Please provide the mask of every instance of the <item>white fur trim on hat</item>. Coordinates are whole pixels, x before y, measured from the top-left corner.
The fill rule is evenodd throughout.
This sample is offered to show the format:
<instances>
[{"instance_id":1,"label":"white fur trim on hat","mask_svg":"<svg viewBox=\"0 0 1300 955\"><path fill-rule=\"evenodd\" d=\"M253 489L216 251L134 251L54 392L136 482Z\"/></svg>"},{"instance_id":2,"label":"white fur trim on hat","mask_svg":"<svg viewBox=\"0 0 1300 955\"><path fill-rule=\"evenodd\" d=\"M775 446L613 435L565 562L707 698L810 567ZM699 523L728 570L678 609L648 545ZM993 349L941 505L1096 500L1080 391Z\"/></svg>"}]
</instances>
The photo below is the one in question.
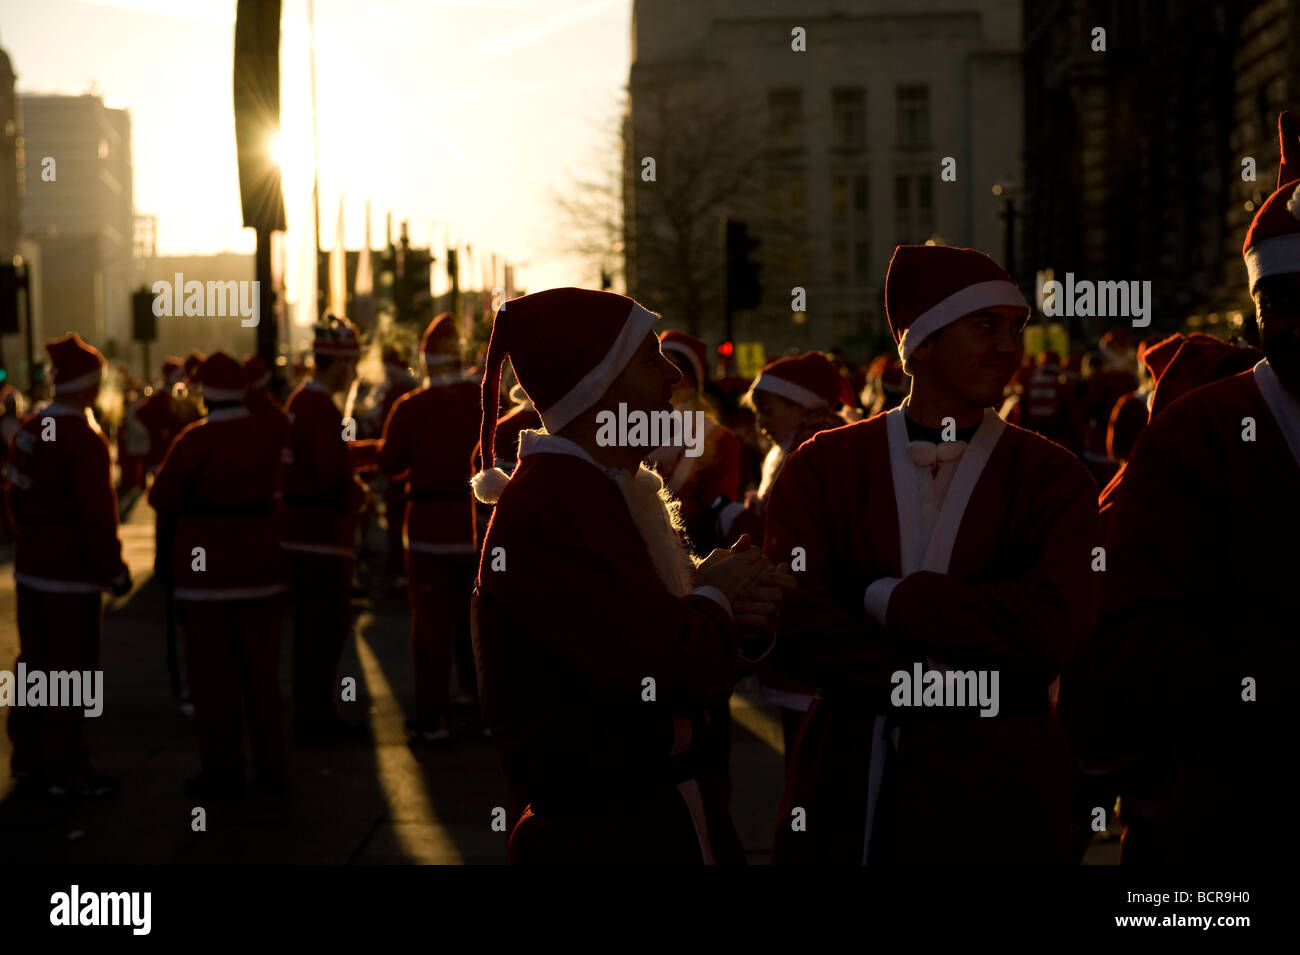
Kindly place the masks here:
<instances>
[{"instance_id":1,"label":"white fur trim on hat","mask_svg":"<svg viewBox=\"0 0 1300 955\"><path fill-rule=\"evenodd\" d=\"M481 502L487 504L495 504L499 499L509 481L509 476L500 468L495 467L479 471L471 480L471 487L476 498Z\"/></svg>"},{"instance_id":2,"label":"white fur trim on hat","mask_svg":"<svg viewBox=\"0 0 1300 955\"><path fill-rule=\"evenodd\" d=\"M1259 279L1277 274L1300 273L1300 232L1286 234L1262 240L1247 250L1244 256L1249 278L1249 288L1252 294Z\"/></svg>"},{"instance_id":3,"label":"white fur trim on hat","mask_svg":"<svg viewBox=\"0 0 1300 955\"><path fill-rule=\"evenodd\" d=\"M694 350L679 342L670 340L662 343L662 350L669 351L682 355L688 360L694 372L698 388L702 388L705 380L704 371Z\"/></svg>"},{"instance_id":4,"label":"white fur trim on hat","mask_svg":"<svg viewBox=\"0 0 1300 955\"><path fill-rule=\"evenodd\" d=\"M426 365L434 365L442 363L454 362L459 363L462 357L458 354L434 352L424 352L422 357Z\"/></svg>"},{"instance_id":5,"label":"white fur trim on hat","mask_svg":"<svg viewBox=\"0 0 1300 955\"><path fill-rule=\"evenodd\" d=\"M1286 206L1287 210L1295 219L1300 220L1300 184L1293 191L1289 198Z\"/></svg>"},{"instance_id":6,"label":"white fur trim on hat","mask_svg":"<svg viewBox=\"0 0 1300 955\"><path fill-rule=\"evenodd\" d=\"M960 319L989 307L1002 306L1029 308L1019 288L1014 283L1001 279L977 283L966 287L942 300L912 321L901 337L898 348L901 359L906 361L918 345L936 331Z\"/></svg>"},{"instance_id":7,"label":"white fur trim on hat","mask_svg":"<svg viewBox=\"0 0 1300 955\"><path fill-rule=\"evenodd\" d=\"M102 368L64 381L55 380L55 394L68 393L86 390L99 384L102 378Z\"/></svg>"},{"instance_id":8,"label":"white fur trim on hat","mask_svg":"<svg viewBox=\"0 0 1300 955\"><path fill-rule=\"evenodd\" d=\"M793 382L770 373L761 374L752 387L752 391L765 391L788 399L806 408L812 408L829 405L825 399L813 392Z\"/></svg>"},{"instance_id":9,"label":"white fur trim on hat","mask_svg":"<svg viewBox=\"0 0 1300 955\"><path fill-rule=\"evenodd\" d=\"M616 339L602 360L565 395L545 410L538 410L548 434L555 434L598 401L626 367L657 319L655 314L634 303Z\"/></svg>"}]
</instances>

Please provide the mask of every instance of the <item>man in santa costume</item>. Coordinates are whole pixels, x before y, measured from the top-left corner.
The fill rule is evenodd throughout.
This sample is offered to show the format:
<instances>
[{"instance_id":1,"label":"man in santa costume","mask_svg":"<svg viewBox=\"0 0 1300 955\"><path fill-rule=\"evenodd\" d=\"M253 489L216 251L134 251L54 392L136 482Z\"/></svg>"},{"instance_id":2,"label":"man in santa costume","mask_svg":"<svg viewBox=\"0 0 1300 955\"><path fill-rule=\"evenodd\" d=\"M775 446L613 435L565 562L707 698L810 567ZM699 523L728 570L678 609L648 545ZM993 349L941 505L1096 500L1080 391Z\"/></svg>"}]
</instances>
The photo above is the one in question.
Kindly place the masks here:
<instances>
[{"instance_id":1,"label":"man in santa costume","mask_svg":"<svg viewBox=\"0 0 1300 955\"><path fill-rule=\"evenodd\" d=\"M378 442L352 440L334 396L347 391L354 377L361 347L356 329L348 320L326 315L326 321L316 327L313 348L315 372L291 393L285 407L292 423L285 455L281 548L287 552L293 628L294 707L297 738L303 742L333 742L362 732L343 721L336 708L340 692L338 670L351 628L350 590L355 547L356 518L367 492L356 473L374 468Z\"/></svg>"},{"instance_id":2,"label":"man in santa costume","mask_svg":"<svg viewBox=\"0 0 1300 955\"><path fill-rule=\"evenodd\" d=\"M719 498L734 502L739 496L741 441L718 421L717 411L704 396L704 385L707 380L708 350L704 342L684 332L666 329L660 336L661 349L683 374L672 396L673 410L683 415L703 414L703 447L697 456L687 455L685 445L667 445L655 451L649 459L681 506L681 517L694 550L698 555L709 552L716 542L716 521Z\"/></svg>"},{"instance_id":3,"label":"man in santa costume","mask_svg":"<svg viewBox=\"0 0 1300 955\"><path fill-rule=\"evenodd\" d=\"M150 444L148 464L152 473L165 455L171 441L183 426L172 392L176 384L181 381L184 373L184 360L176 357L167 357L161 366L162 383L137 409L136 416L149 432Z\"/></svg>"},{"instance_id":4,"label":"man in santa costume","mask_svg":"<svg viewBox=\"0 0 1300 955\"><path fill-rule=\"evenodd\" d=\"M546 427L520 434L519 463L510 477L496 468L479 471L472 484L479 500L496 505L483 548L476 593L476 645L484 710L511 786L529 806L510 835L510 860L517 862L706 862L744 860L711 757L696 747L705 708L725 704L737 675L738 624L768 624L790 579L744 540L696 566L684 550L657 473L642 465L645 447L603 440L597 419L623 406L631 413L666 412L680 372L664 355L652 328L657 317L629 298L610 292L565 288L535 293L506 303L495 317L482 385L482 457L492 462L500 370L507 355Z\"/></svg>"},{"instance_id":5,"label":"man in santa costume","mask_svg":"<svg viewBox=\"0 0 1300 955\"><path fill-rule=\"evenodd\" d=\"M469 482L474 472L471 453L480 434L480 387L463 372L459 334L454 315L445 312L431 321L421 341L421 355L428 375L423 385L397 399L385 425L377 467L396 486L405 488L406 507L402 527L411 615L411 656L415 690L415 713L407 722L407 732L424 739L437 741L451 738L449 684L451 661L456 653L461 691L476 695L469 619L477 552L475 509Z\"/></svg>"},{"instance_id":6,"label":"man in santa costume","mask_svg":"<svg viewBox=\"0 0 1300 955\"><path fill-rule=\"evenodd\" d=\"M131 576L122 556L109 446L91 411L100 389L104 357L74 332L45 343L53 367L54 399L25 420L13 437L5 484L7 510L15 531L14 570L20 651L13 673L23 664L27 672L90 671L98 670L102 616L101 593L126 594L131 588ZM93 772L82 732L83 709L67 705L46 707L16 706L9 710L8 731L12 744L12 770L16 776L30 776L48 795L106 795L117 791L117 781Z\"/></svg>"},{"instance_id":7,"label":"man in santa costume","mask_svg":"<svg viewBox=\"0 0 1300 955\"><path fill-rule=\"evenodd\" d=\"M1252 368L1192 390L1153 416L1128 462L1111 521L1097 632L1062 683L1062 704L1078 754L1116 775L1125 823L1124 861L1135 863L1239 864L1291 860L1297 848L1291 762L1279 745L1278 728L1294 724L1292 691L1300 674L1300 645L1295 638L1294 593L1300 570L1295 534L1300 525L1300 121L1287 111L1278 120L1282 159L1276 191L1258 208L1242 249L1265 357Z\"/></svg>"},{"instance_id":8,"label":"man in santa costume","mask_svg":"<svg viewBox=\"0 0 1300 955\"><path fill-rule=\"evenodd\" d=\"M787 459L768 502L765 550L770 559L791 561L800 587L788 596L769 664L819 687L790 763L774 849L776 861L907 862L1051 861L1067 858L1071 762L1064 735L1049 711L1049 687L1092 621L1091 550L1099 541L1094 483L1074 455L1035 434L1004 423L993 410L1022 359L1021 331L1030 311L1018 288L997 264L978 251L953 247L899 246L886 277L886 311L913 388L904 404L886 414L816 435ZM910 693L900 698L898 677L919 670L928 684L951 669L998 683L994 707L948 706L910 708Z\"/></svg>"},{"instance_id":9,"label":"man in santa costume","mask_svg":"<svg viewBox=\"0 0 1300 955\"><path fill-rule=\"evenodd\" d=\"M187 665L198 733L202 774L187 783L186 791L196 796L231 797L241 794L244 786L243 717L247 713L257 784L270 789L282 788L285 757L279 686L281 596L285 590L274 507L280 481L282 449L289 433L284 415L252 414L245 405L247 379L241 363L220 351L207 357L195 375L208 415L185 428L173 443L154 480L148 499L157 512L175 522L172 562L175 595L185 628Z\"/></svg>"}]
</instances>

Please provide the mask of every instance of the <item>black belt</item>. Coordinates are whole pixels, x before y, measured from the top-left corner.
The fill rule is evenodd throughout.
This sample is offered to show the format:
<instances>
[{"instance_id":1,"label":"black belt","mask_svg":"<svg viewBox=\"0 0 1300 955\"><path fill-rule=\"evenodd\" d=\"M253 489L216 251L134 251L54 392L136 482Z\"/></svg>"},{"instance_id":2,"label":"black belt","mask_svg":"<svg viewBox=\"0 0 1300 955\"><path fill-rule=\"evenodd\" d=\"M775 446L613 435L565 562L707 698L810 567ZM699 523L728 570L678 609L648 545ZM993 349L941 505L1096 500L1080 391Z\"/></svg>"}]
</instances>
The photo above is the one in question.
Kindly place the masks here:
<instances>
[{"instance_id":1,"label":"black belt","mask_svg":"<svg viewBox=\"0 0 1300 955\"><path fill-rule=\"evenodd\" d=\"M415 501L447 500L468 501L471 493L468 487L462 490L453 491L421 490L407 491L408 500Z\"/></svg>"}]
</instances>

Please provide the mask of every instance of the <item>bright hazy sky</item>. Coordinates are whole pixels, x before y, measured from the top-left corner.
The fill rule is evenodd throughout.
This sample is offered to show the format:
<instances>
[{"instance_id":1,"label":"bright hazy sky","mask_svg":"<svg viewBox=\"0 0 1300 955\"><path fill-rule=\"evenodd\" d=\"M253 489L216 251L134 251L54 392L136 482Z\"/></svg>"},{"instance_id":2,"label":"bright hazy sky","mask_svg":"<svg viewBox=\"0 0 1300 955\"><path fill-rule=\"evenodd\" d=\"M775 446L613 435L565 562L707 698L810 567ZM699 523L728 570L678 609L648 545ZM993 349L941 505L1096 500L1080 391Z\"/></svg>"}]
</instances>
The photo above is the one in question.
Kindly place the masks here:
<instances>
[{"instance_id":1,"label":"bright hazy sky","mask_svg":"<svg viewBox=\"0 0 1300 955\"><path fill-rule=\"evenodd\" d=\"M401 218L409 219L413 244L454 242L496 252L517 264L516 284L531 289L596 281L553 249L551 193L563 191L567 180L601 167L596 150L628 80L632 0L315 0L317 91L321 165L321 239L331 247L342 193L347 247L362 244L365 201L372 201L372 247L381 247L385 210L392 209L395 235ZM235 0L0 0L0 45L11 55L19 93L82 93L91 89L131 112L135 212L158 216L159 254L252 251L252 231L241 229L231 101ZM282 117L290 256L310 256L311 135L307 0L283 0L281 49Z\"/></svg>"}]
</instances>

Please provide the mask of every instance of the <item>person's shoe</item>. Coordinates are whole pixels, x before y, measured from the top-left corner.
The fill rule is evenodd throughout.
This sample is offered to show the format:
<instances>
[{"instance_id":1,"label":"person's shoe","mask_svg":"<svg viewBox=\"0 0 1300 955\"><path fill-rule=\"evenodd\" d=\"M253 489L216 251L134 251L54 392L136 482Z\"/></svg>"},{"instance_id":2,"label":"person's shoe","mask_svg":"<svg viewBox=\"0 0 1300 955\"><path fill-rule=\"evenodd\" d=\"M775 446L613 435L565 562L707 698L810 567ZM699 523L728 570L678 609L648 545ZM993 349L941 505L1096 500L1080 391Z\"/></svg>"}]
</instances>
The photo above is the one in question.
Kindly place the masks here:
<instances>
[{"instance_id":1,"label":"person's shoe","mask_svg":"<svg viewBox=\"0 0 1300 955\"><path fill-rule=\"evenodd\" d=\"M418 740L429 742L440 742L450 740L452 735L445 720L425 721L419 721L409 718L404 725L408 736Z\"/></svg>"},{"instance_id":2,"label":"person's shoe","mask_svg":"<svg viewBox=\"0 0 1300 955\"><path fill-rule=\"evenodd\" d=\"M193 797L223 801L237 801L243 797L245 790L245 784L242 774L238 775L221 773L202 773L198 776L187 780L184 786L185 794Z\"/></svg>"}]
</instances>

